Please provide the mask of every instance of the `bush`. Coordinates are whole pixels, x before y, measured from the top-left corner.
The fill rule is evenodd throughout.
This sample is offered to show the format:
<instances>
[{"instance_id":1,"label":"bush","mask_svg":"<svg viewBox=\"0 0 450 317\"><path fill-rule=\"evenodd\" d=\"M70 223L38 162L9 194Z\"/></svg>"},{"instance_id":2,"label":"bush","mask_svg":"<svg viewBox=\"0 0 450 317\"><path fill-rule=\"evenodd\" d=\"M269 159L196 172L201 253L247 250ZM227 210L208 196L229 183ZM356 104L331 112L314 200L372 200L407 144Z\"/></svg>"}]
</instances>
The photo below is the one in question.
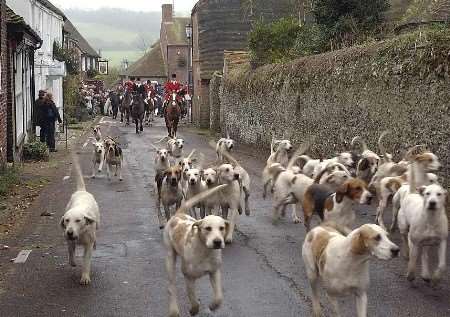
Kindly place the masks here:
<instances>
[{"instance_id":1,"label":"bush","mask_svg":"<svg viewBox=\"0 0 450 317\"><path fill-rule=\"evenodd\" d=\"M93 79L99 74L97 70L93 69L89 69L86 73L86 74L89 79Z\"/></svg>"},{"instance_id":2,"label":"bush","mask_svg":"<svg viewBox=\"0 0 450 317\"><path fill-rule=\"evenodd\" d=\"M316 0L314 4L313 11L317 24L321 26L326 30L330 39L338 46L341 44L346 45L354 45L359 38L363 38L375 32L382 26L384 19L384 15L389 8L389 0L373 0L369 1L353 0Z\"/></svg>"},{"instance_id":3,"label":"bush","mask_svg":"<svg viewBox=\"0 0 450 317\"><path fill-rule=\"evenodd\" d=\"M298 56L305 56L309 55L316 54L326 51L328 44L328 39L327 32L320 26L316 24L308 24L302 26L297 36L293 49L293 55Z\"/></svg>"},{"instance_id":4,"label":"bush","mask_svg":"<svg viewBox=\"0 0 450 317\"><path fill-rule=\"evenodd\" d=\"M300 26L297 20L293 18L284 18L269 24L265 24L260 21L255 24L249 35L249 46L251 53L252 62L258 65L279 62L289 59L299 31L300 31Z\"/></svg>"},{"instance_id":5,"label":"bush","mask_svg":"<svg viewBox=\"0 0 450 317\"><path fill-rule=\"evenodd\" d=\"M74 75L78 74L79 70L79 59L74 49L66 49L62 47L59 43L55 41L53 45L53 55L54 59L60 61L65 62L66 67L68 74L73 75Z\"/></svg>"},{"instance_id":6,"label":"bush","mask_svg":"<svg viewBox=\"0 0 450 317\"><path fill-rule=\"evenodd\" d=\"M0 171L0 197L6 196L14 185L18 184L20 180L19 177L19 171L17 168L13 167L8 167Z\"/></svg>"},{"instance_id":7,"label":"bush","mask_svg":"<svg viewBox=\"0 0 450 317\"><path fill-rule=\"evenodd\" d=\"M81 86L81 81L79 75L70 75L65 77L63 86L64 90L65 113L65 117L68 122L78 122L83 106L82 105L82 99L80 95L79 87Z\"/></svg>"},{"instance_id":8,"label":"bush","mask_svg":"<svg viewBox=\"0 0 450 317\"><path fill-rule=\"evenodd\" d=\"M47 161L49 158L49 152L48 148L46 144L36 140L25 144L24 147L23 153L24 157L25 160L34 161Z\"/></svg>"}]
</instances>

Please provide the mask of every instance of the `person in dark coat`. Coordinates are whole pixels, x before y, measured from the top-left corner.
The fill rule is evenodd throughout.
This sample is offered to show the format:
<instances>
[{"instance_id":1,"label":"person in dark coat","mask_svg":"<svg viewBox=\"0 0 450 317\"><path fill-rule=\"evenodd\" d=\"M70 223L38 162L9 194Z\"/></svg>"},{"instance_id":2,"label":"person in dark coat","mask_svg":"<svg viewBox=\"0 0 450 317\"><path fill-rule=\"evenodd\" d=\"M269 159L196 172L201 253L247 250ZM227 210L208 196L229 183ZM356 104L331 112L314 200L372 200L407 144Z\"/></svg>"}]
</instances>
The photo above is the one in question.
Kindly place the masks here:
<instances>
[{"instance_id":1,"label":"person in dark coat","mask_svg":"<svg viewBox=\"0 0 450 317\"><path fill-rule=\"evenodd\" d=\"M38 99L35 100L33 112L34 112L34 119L33 124L34 122L34 127L38 127L37 126L41 127L42 117L42 110L45 99L46 92L44 90L40 90L38 94Z\"/></svg>"},{"instance_id":2,"label":"person in dark coat","mask_svg":"<svg viewBox=\"0 0 450 317\"><path fill-rule=\"evenodd\" d=\"M51 152L56 152L55 141L55 123L57 119L59 123L62 123L61 116L60 118L59 112L53 100L53 97L51 93L47 93L45 97L43 106L42 110L41 131L41 142L46 142Z\"/></svg>"}]
</instances>

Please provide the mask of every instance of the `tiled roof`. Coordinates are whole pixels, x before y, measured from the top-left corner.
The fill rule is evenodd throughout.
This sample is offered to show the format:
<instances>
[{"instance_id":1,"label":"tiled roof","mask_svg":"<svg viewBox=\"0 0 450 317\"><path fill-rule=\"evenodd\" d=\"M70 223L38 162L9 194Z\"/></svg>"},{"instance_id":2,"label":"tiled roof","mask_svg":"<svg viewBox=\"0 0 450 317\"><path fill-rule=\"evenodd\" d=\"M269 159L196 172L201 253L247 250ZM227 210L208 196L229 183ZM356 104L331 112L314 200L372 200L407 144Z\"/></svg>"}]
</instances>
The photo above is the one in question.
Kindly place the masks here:
<instances>
[{"instance_id":1,"label":"tiled roof","mask_svg":"<svg viewBox=\"0 0 450 317\"><path fill-rule=\"evenodd\" d=\"M64 13L49 1L47 0L37 0L37 2L38 2L47 8L59 15L63 17L63 19L66 19L66 17Z\"/></svg>"},{"instance_id":2,"label":"tiled roof","mask_svg":"<svg viewBox=\"0 0 450 317\"><path fill-rule=\"evenodd\" d=\"M129 66L128 70L123 73L122 75L132 76L137 77L167 77L167 73L164 62L161 47L159 40L151 47L150 51L133 64Z\"/></svg>"},{"instance_id":3,"label":"tiled roof","mask_svg":"<svg viewBox=\"0 0 450 317\"><path fill-rule=\"evenodd\" d=\"M16 25L24 29L24 31L31 35L34 39L35 38L36 42L40 42L41 40L40 36L29 26L21 16L16 14L12 9L7 6L6 7L6 20L7 24L14 25Z\"/></svg>"},{"instance_id":4,"label":"tiled roof","mask_svg":"<svg viewBox=\"0 0 450 317\"><path fill-rule=\"evenodd\" d=\"M70 34L72 38L76 40L78 43L78 45L83 53L90 56L96 57L100 57L100 56L95 49L93 49L86 39L82 36L76 28L70 21L69 19L66 19L64 25L64 30L65 32Z\"/></svg>"},{"instance_id":5,"label":"tiled roof","mask_svg":"<svg viewBox=\"0 0 450 317\"><path fill-rule=\"evenodd\" d=\"M186 36L186 25L190 23L191 19L188 17L174 17L172 22L164 22L166 32L167 42L168 45L188 45L188 40Z\"/></svg>"}]
</instances>

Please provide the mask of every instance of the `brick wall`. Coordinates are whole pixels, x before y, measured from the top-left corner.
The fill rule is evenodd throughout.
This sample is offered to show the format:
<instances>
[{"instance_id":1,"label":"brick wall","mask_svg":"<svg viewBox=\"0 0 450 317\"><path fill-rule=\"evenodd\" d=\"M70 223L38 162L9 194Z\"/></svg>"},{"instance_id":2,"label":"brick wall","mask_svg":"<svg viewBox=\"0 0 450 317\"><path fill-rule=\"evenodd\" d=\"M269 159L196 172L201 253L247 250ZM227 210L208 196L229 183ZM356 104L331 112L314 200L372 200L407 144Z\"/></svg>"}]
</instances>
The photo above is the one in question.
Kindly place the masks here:
<instances>
[{"instance_id":1,"label":"brick wall","mask_svg":"<svg viewBox=\"0 0 450 317\"><path fill-rule=\"evenodd\" d=\"M5 9L5 0L0 0L0 59L1 82L0 91L0 147L1 151L0 156L0 164L6 160L7 142L7 93L6 95L7 87L7 36L6 32Z\"/></svg>"},{"instance_id":2,"label":"brick wall","mask_svg":"<svg viewBox=\"0 0 450 317\"><path fill-rule=\"evenodd\" d=\"M187 46L168 46L168 75L177 74L177 79L180 83L184 84L188 84L188 58L189 50ZM179 64L180 60L184 61L184 65Z\"/></svg>"}]
</instances>

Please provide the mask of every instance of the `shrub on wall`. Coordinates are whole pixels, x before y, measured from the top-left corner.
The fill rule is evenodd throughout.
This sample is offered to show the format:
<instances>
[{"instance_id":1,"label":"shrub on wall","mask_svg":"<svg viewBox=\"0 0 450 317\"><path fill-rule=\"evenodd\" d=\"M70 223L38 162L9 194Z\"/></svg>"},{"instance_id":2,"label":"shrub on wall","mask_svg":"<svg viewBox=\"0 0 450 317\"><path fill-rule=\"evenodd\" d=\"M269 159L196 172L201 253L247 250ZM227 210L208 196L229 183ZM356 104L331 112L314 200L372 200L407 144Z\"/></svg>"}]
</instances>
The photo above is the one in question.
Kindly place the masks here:
<instances>
[{"instance_id":1,"label":"shrub on wall","mask_svg":"<svg viewBox=\"0 0 450 317\"><path fill-rule=\"evenodd\" d=\"M297 35L301 28L300 27L297 20L293 18L284 18L269 24L265 24L261 21L257 22L254 26L252 31L249 35L249 46L253 62L260 65L271 63L279 62L290 58L292 49L295 43Z\"/></svg>"},{"instance_id":2,"label":"shrub on wall","mask_svg":"<svg viewBox=\"0 0 450 317\"><path fill-rule=\"evenodd\" d=\"M73 49L66 49L62 47L59 43L55 41L53 45L53 55L54 59L65 63L68 74L74 75L78 74L79 68L79 60L77 56L77 55Z\"/></svg>"},{"instance_id":3,"label":"shrub on wall","mask_svg":"<svg viewBox=\"0 0 450 317\"><path fill-rule=\"evenodd\" d=\"M389 7L389 0L373 0L369 1L353 0L316 0L314 4L313 11L316 21L327 32L327 36L334 42L336 46L346 46L355 44L361 37L366 37L367 35L376 33L384 21L384 16Z\"/></svg>"}]
</instances>

